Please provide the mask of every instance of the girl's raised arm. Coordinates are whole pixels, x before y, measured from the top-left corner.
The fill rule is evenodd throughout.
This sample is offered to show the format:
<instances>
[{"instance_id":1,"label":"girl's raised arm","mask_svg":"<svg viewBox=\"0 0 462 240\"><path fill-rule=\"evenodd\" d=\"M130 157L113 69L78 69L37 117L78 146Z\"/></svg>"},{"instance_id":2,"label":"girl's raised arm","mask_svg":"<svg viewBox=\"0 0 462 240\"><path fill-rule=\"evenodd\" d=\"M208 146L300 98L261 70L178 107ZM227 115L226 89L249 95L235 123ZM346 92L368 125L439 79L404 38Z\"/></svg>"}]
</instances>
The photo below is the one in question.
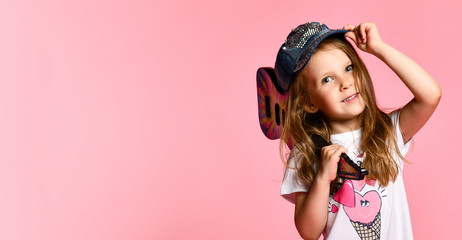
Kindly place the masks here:
<instances>
[{"instance_id":1,"label":"girl's raised arm","mask_svg":"<svg viewBox=\"0 0 462 240\"><path fill-rule=\"evenodd\" d=\"M374 23L362 23L358 26L348 25L343 28L352 31L344 35L353 41L359 49L372 54L379 58L393 70L413 94L414 98L404 106L401 111L399 123L404 142L409 141L424 125L433 113L439 103L441 96L441 89L439 85L426 71L410 58L384 42L380 38L377 27Z\"/></svg>"}]
</instances>

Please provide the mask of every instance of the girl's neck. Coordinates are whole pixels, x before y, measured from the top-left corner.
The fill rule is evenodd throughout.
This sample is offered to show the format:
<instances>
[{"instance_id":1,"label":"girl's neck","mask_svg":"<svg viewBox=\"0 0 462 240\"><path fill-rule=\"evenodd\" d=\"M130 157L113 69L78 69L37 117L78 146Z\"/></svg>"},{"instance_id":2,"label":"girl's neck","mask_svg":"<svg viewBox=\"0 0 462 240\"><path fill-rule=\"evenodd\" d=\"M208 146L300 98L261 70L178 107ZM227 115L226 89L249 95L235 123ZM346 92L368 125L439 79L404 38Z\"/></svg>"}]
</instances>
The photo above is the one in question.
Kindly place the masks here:
<instances>
[{"instance_id":1,"label":"girl's neck","mask_svg":"<svg viewBox=\"0 0 462 240\"><path fill-rule=\"evenodd\" d=\"M352 132L352 131L360 129L362 126L361 121L358 116L358 118L353 119L345 121L330 121L331 128L332 130L332 134L336 134L348 132Z\"/></svg>"}]
</instances>

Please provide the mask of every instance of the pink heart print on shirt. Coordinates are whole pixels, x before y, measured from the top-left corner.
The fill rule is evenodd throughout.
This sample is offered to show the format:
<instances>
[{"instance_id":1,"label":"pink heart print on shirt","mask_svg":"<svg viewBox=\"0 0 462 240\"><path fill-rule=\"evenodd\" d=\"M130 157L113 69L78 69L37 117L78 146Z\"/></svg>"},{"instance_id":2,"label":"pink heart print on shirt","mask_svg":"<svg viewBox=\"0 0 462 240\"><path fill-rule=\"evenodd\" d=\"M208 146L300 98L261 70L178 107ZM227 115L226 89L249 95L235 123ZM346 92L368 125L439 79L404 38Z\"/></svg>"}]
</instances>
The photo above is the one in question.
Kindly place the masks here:
<instances>
[{"instance_id":1,"label":"pink heart print on shirt","mask_svg":"<svg viewBox=\"0 0 462 240\"><path fill-rule=\"evenodd\" d=\"M351 221L356 222L367 224L373 222L379 212L381 208L381 199L377 191L373 190L362 195L358 193L355 193L355 206L351 207L344 205L344 210L346 214L347 214Z\"/></svg>"},{"instance_id":2,"label":"pink heart print on shirt","mask_svg":"<svg viewBox=\"0 0 462 240\"><path fill-rule=\"evenodd\" d=\"M374 187L377 181L365 179L358 181L347 180L343 184L341 189L334 194L333 199L342 205L345 213L348 217L352 225L362 240L369 239L380 239L381 225L381 216L380 212L381 208L381 197L376 189L370 190L363 194L361 193L366 185ZM331 213L337 213L339 210L336 205L331 204Z\"/></svg>"},{"instance_id":3,"label":"pink heart print on shirt","mask_svg":"<svg viewBox=\"0 0 462 240\"><path fill-rule=\"evenodd\" d=\"M334 200L346 206L350 207L354 207L355 202L354 187L354 186L351 180L346 180L339 191L337 191L333 197Z\"/></svg>"},{"instance_id":4,"label":"pink heart print on shirt","mask_svg":"<svg viewBox=\"0 0 462 240\"><path fill-rule=\"evenodd\" d=\"M361 192L366 184L371 186L374 187L376 182L376 180L371 180L366 177L365 179L358 181L352 181L354 186L354 189L357 191Z\"/></svg>"},{"instance_id":5,"label":"pink heart print on shirt","mask_svg":"<svg viewBox=\"0 0 462 240\"><path fill-rule=\"evenodd\" d=\"M355 205L355 188L358 192L362 190L366 184L371 186L375 186L375 180L370 180L366 179L359 181L353 181L349 180L345 181L341 188L333 197L334 200L348 207L354 207Z\"/></svg>"}]
</instances>

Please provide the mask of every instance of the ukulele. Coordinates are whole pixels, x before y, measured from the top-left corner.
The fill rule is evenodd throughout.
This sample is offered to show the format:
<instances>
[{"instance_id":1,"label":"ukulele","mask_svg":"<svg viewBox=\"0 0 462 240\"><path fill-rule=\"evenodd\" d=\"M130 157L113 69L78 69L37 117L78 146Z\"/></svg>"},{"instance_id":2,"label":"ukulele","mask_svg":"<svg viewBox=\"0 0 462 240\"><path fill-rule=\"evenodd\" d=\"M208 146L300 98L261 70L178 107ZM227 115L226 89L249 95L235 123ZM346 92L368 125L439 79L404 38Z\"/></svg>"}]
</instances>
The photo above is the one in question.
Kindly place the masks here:
<instances>
[{"instance_id":1,"label":"ukulele","mask_svg":"<svg viewBox=\"0 0 462 240\"><path fill-rule=\"evenodd\" d=\"M276 81L276 75L274 69L270 67L262 67L257 70L257 89L258 107L260 127L266 137L272 140L279 139L281 135L284 124L286 111L285 107L287 102L288 92L283 91ZM338 165L337 175L341 178L361 180L369 173L363 168L362 168L352 161L346 154L342 153ZM319 155L322 148L329 145L329 143L319 135L312 135L311 137L316 146ZM293 147L289 143L289 150Z\"/></svg>"}]
</instances>

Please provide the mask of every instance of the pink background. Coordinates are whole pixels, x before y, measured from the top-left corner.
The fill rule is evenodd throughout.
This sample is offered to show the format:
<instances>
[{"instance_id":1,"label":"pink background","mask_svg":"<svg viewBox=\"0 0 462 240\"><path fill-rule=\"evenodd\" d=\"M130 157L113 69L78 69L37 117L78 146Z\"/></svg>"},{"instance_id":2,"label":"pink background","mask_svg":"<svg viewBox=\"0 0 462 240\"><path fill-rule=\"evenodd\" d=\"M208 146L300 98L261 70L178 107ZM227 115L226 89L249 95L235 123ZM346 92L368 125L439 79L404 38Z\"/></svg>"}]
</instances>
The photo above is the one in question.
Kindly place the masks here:
<instances>
[{"instance_id":1,"label":"pink background","mask_svg":"<svg viewBox=\"0 0 462 240\"><path fill-rule=\"evenodd\" d=\"M259 66L273 66L277 50L292 27L310 20L323 22L334 29L368 20L376 22L384 40L415 59L439 81L443 90L443 97L439 107L424 129L416 135L414 148L408 159L415 164L405 166L405 180L416 239L456 239L462 237L459 224L461 191L459 138L462 133L460 121L461 99L461 18L459 1L374 1L282 1L278 0L256 1L191 1L185 0L127 1L52 0L36 1L0 1L0 239L70 239L299 239L293 223L293 206L278 195L284 167L278 156L278 142L267 140L261 132L258 123L255 72ZM410 100L411 95L397 77L376 58L364 56L375 83L381 106L398 107Z\"/></svg>"}]
</instances>

